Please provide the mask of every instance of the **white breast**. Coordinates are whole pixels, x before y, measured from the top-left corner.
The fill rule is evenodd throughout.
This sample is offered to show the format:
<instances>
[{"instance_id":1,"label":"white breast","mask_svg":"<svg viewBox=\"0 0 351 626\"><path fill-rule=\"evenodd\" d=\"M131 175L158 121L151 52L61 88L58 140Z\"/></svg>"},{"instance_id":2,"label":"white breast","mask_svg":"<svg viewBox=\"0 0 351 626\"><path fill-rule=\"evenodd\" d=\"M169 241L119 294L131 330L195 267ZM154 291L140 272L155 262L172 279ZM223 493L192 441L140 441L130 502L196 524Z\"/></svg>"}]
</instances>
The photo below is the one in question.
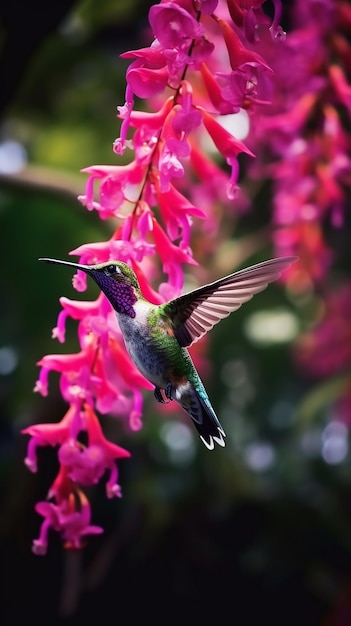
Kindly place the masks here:
<instances>
[{"instance_id":1,"label":"white breast","mask_svg":"<svg viewBox=\"0 0 351 626\"><path fill-rule=\"evenodd\" d=\"M138 301L132 306L136 314L134 318L132 318L125 314L117 314L117 316L120 328L125 338L132 336L143 330L146 331L147 329L147 322L148 316L153 306L149 303L144 301Z\"/></svg>"},{"instance_id":2,"label":"white breast","mask_svg":"<svg viewBox=\"0 0 351 626\"><path fill-rule=\"evenodd\" d=\"M125 314L117 314L119 325L124 337L126 348L133 361L141 373L151 382L156 386L164 387L166 383L163 376L163 368L153 345L147 321L150 312L155 305L143 301L139 301L133 305L136 315L133 319Z\"/></svg>"}]
</instances>

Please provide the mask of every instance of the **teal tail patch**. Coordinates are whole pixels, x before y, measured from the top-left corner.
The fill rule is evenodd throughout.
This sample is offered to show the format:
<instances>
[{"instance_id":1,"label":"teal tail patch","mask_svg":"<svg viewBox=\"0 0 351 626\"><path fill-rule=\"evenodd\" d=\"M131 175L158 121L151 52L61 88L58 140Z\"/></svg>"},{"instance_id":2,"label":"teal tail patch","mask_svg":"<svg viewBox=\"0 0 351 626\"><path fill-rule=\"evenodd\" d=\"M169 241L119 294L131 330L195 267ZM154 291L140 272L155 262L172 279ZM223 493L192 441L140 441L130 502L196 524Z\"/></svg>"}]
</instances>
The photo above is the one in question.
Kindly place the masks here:
<instances>
[{"instance_id":1,"label":"teal tail patch","mask_svg":"<svg viewBox=\"0 0 351 626\"><path fill-rule=\"evenodd\" d=\"M188 414L190 415L203 443L209 450L213 450L216 444L224 448L225 444L225 433L208 399L203 397L192 387L186 393L182 393L181 397L177 399L179 403Z\"/></svg>"}]
</instances>

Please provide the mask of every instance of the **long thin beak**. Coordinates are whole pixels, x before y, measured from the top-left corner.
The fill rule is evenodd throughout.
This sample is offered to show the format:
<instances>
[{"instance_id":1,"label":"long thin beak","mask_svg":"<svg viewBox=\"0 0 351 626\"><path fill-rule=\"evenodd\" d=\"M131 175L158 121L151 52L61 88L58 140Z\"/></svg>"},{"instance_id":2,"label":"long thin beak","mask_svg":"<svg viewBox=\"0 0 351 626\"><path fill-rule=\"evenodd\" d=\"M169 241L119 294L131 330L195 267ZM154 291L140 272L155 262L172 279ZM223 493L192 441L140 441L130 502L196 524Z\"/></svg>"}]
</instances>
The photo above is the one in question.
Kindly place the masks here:
<instances>
[{"instance_id":1,"label":"long thin beak","mask_svg":"<svg viewBox=\"0 0 351 626\"><path fill-rule=\"evenodd\" d=\"M79 269L87 273L91 270L90 266L76 263L69 261L47 258L39 258L38 261L43 261L48 263L65 265Z\"/></svg>"}]
</instances>

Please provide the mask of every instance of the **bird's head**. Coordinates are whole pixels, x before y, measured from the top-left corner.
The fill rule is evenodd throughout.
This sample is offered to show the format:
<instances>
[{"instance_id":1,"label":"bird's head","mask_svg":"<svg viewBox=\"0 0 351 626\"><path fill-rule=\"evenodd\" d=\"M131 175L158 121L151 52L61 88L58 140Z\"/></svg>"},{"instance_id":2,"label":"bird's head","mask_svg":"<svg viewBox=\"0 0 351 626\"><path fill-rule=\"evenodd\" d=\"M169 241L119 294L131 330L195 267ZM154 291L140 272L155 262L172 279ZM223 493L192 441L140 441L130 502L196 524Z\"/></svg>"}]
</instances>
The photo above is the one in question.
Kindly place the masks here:
<instances>
[{"instance_id":1,"label":"bird's head","mask_svg":"<svg viewBox=\"0 0 351 626\"><path fill-rule=\"evenodd\" d=\"M119 313L125 313L133 317L135 316L133 305L138 299L140 292L140 287L135 272L126 263L118 261L110 261L94 265L86 265L62 260L47 258L40 258L39 261L55 264L66 265L85 272L93 279L104 293L114 308Z\"/></svg>"}]
</instances>

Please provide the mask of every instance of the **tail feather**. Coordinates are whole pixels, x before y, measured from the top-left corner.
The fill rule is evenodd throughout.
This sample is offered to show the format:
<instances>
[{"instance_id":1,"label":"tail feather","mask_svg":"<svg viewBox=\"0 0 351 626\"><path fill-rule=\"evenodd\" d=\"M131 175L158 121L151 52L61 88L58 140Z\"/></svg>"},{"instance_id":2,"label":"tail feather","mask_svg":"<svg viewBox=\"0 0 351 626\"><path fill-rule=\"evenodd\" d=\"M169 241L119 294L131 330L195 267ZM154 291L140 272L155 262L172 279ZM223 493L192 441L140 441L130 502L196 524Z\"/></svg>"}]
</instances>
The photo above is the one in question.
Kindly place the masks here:
<instances>
[{"instance_id":1,"label":"tail feather","mask_svg":"<svg viewBox=\"0 0 351 626\"><path fill-rule=\"evenodd\" d=\"M201 393L191 386L184 393L184 389L176 398L179 403L190 416L197 430L204 445L210 450L214 450L215 443L222 447L226 446L224 439L226 435L213 409L207 396L202 397Z\"/></svg>"}]
</instances>

